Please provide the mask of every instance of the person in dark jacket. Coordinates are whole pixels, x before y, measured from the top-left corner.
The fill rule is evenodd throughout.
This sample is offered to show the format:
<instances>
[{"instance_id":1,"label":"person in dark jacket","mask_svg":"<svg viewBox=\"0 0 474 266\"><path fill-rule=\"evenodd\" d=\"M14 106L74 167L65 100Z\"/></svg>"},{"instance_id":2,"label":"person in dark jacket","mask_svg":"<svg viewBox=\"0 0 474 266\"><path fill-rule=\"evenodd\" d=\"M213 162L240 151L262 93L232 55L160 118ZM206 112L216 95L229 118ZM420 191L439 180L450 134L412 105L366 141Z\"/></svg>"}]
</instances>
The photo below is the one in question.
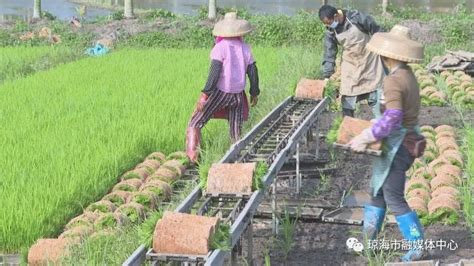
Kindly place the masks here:
<instances>
[{"instance_id":1,"label":"person in dark jacket","mask_svg":"<svg viewBox=\"0 0 474 266\"><path fill-rule=\"evenodd\" d=\"M381 87L384 74L384 70L380 56L368 51L365 47L372 35L383 30L374 20L372 17L357 11L339 10L329 5L323 5L319 11L319 17L327 28L324 39L324 53L322 63L322 69L323 77L327 80L335 71L335 63L339 44L342 48L341 79L340 95L343 111L343 115L347 115L353 117L357 102L367 99L369 104L373 109L377 100L377 89Z\"/></svg>"}]
</instances>

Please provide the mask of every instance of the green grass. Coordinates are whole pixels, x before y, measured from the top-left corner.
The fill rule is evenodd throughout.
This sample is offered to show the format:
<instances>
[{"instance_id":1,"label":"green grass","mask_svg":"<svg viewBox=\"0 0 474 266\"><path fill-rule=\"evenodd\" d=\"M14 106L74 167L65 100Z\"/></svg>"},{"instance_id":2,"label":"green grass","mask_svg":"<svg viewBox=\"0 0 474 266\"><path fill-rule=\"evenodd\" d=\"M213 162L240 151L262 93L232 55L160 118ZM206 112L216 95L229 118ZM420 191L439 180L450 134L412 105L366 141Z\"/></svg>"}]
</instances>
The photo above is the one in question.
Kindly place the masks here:
<instances>
[{"instance_id":1,"label":"green grass","mask_svg":"<svg viewBox=\"0 0 474 266\"><path fill-rule=\"evenodd\" d=\"M341 115L338 115L334 120L331 125L331 127L327 134L326 139L326 143L331 147L333 146L331 145L337 141L337 140L339 129L340 126L342 122L343 118Z\"/></svg>"},{"instance_id":2,"label":"green grass","mask_svg":"<svg viewBox=\"0 0 474 266\"><path fill-rule=\"evenodd\" d=\"M3 178L0 187L0 201L2 205L0 212L0 251L11 252L30 245L38 238L57 236L65 222L81 211L83 207L104 195L117 180L118 176L137 163L152 151L170 152L183 149L185 128L207 75L209 50L123 50L102 58L89 58L13 82L8 82L0 87L0 129L2 152L0 156L0 174ZM268 85L264 81L275 75L281 56L276 49L255 49L254 53L261 73L262 99L266 94L265 89ZM221 135L227 137L227 125L223 120L210 122L202 137L210 142L210 135Z\"/></svg>"},{"instance_id":3,"label":"green grass","mask_svg":"<svg viewBox=\"0 0 474 266\"><path fill-rule=\"evenodd\" d=\"M263 182L263 178L267 173L269 169L269 167L267 163L263 162L258 162L256 168L253 180L252 181L252 188L254 191L257 190L262 190L265 188Z\"/></svg>"},{"instance_id":4,"label":"green grass","mask_svg":"<svg viewBox=\"0 0 474 266\"><path fill-rule=\"evenodd\" d=\"M465 143L464 147L465 157L467 161L464 171L465 179L461 188L461 201L465 218L467 224L471 229L474 235L474 200L472 195L474 191L474 127L468 125L465 129Z\"/></svg>"},{"instance_id":5,"label":"green grass","mask_svg":"<svg viewBox=\"0 0 474 266\"><path fill-rule=\"evenodd\" d=\"M151 248L152 244L153 236L156 224L162 217L164 212L160 211L154 211L150 216L140 227L139 225L138 233L140 240L140 242L146 246L147 248Z\"/></svg>"},{"instance_id":6,"label":"green grass","mask_svg":"<svg viewBox=\"0 0 474 266\"><path fill-rule=\"evenodd\" d=\"M230 251L232 247L231 248L230 237L231 237L230 232L230 225L221 223L222 224L219 224L215 232L212 236L210 240L211 250L215 250L219 249L225 251Z\"/></svg>"},{"instance_id":7,"label":"green grass","mask_svg":"<svg viewBox=\"0 0 474 266\"><path fill-rule=\"evenodd\" d=\"M67 47L29 47L21 46L19 47L0 47L0 84L6 81L24 77L38 71L45 70L60 64L72 61L80 57L81 52Z\"/></svg>"}]
</instances>

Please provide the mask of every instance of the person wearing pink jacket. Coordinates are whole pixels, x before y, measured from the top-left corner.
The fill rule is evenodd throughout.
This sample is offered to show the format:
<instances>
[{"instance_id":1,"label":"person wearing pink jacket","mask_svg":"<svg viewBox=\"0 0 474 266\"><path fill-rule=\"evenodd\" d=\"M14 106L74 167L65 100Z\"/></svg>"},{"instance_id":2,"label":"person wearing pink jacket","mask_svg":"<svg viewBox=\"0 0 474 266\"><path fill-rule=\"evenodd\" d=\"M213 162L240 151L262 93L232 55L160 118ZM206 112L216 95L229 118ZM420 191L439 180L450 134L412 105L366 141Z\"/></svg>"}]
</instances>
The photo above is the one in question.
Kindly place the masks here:
<instances>
[{"instance_id":1,"label":"person wearing pink jacket","mask_svg":"<svg viewBox=\"0 0 474 266\"><path fill-rule=\"evenodd\" d=\"M211 118L223 118L229 120L230 136L232 142L236 142L240 138L242 123L247 120L249 111L247 97L245 93L246 80L246 76L248 76L250 83L251 106L255 106L258 101L258 96L260 93L259 86L258 71L250 47L241 38L252 30L250 25L246 20L238 19L235 12L225 14L224 20L217 22L213 30L213 35L216 36L216 43L212 50L210 55L211 63L208 79L199 99L196 108L189 122L186 134L186 153L192 162L197 162L199 154L199 148L201 135L200 131Z\"/></svg>"}]
</instances>

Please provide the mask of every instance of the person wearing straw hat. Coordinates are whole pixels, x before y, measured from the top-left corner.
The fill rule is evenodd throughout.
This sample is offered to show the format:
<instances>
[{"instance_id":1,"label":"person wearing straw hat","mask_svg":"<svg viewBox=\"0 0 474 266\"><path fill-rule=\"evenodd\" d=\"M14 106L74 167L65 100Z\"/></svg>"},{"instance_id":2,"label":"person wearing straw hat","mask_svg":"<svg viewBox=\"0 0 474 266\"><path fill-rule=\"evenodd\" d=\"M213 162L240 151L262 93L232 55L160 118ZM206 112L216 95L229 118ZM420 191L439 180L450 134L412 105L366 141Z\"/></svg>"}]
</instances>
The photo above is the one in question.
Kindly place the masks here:
<instances>
[{"instance_id":1,"label":"person wearing straw hat","mask_svg":"<svg viewBox=\"0 0 474 266\"><path fill-rule=\"evenodd\" d=\"M248 76L250 83L251 107L256 106L258 101L258 96L260 92L259 85L258 70L250 48L241 38L252 30L251 26L248 21L237 18L236 12L226 13L223 19L216 23L213 30L213 34L216 38L215 43L210 55L211 63L208 79L203 89L195 110L188 125L186 136L186 152L191 161L196 162L199 154L199 147L201 135L200 132L202 128L211 118L220 118L227 119L229 123L231 141L234 142L240 138L242 123L248 119L249 110L247 97L245 92L246 80L246 75Z\"/></svg>"},{"instance_id":2,"label":"person wearing straw hat","mask_svg":"<svg viewBox=\"0 0 474 266\"><path fill-rule=\"evenodd\" d=\"M380 101L378 105L376 119L372 127L365 130L350 142L351 149L356 152L363 152L370 143L382 140L385 148L384 153L381 157L374 158L370 185L372 190L370 203L364 206L364 216L363 231L365 238L374 239L381 228L387 207L391 210L396 217L397 223L404 238L412 243L420 243L423 239L423 229L415 211L411 210L404 196L404 189L406 178L405 174L412 164L415 158L420 157L423 153L426 142L419 129L418 122L420 107L420 91L415 75L407 63L419 63L423 61L424 51L423 45L409 38L409 29L396 24L389 33L376 33L367 44L367 49L381 56L382 61L389 73L383 82L383 93L379 90ZM415 246L400 259L404 261L412 261L421 259L423 255L423 250Z\"/></svg>"},{"instance_id":3,"label":"person wearing straw hat","mask_svg":"<svg viewBox=\"0 0 474 266\"><path fill-rule=\"evenodd\" d=\"M370 107L374 108L377 99L375 90L381 86L384 73L380 57L367 50L365 46L370 39L372 35L383 30L374 20L372 17L355 10L339 10L332 6L328 5L323 5L319 10L319 18L327 28L324 39L324 53L322 61L322 75L325 80L329 79L334 72L336 57L339 45L343 48L341 66L341 84L339 92L341 96L341 100L343 115L354 117L357 102L367 100Z\"/></svg>"}]
</instances>

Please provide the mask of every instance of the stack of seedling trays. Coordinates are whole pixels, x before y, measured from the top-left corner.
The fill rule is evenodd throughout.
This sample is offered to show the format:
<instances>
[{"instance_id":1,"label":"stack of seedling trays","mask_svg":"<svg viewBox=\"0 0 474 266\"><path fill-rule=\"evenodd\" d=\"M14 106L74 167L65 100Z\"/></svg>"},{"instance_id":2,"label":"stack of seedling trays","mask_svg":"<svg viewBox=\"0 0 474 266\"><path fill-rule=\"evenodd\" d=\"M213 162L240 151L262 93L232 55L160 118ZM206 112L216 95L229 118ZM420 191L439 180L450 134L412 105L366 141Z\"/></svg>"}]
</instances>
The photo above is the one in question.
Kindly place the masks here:
<instances>
[{"instance_id":1,"label":"stack of seedling trays","mask_svg":"<svg viewBox=\"0 0 474 266\"><path fill-rule=\"evenodd\" d=\"M411 65L412 69L413 69L418 82L419 83L421 100L423 106L443 106L447 104L448 98L447 94L438 88L436 77L432 74L431 74L420 65Z\"/></svg>"},{"instance_id":2,"label":"stack of seedling trays","mask_svg":"<svg viewBox=\"0 0 474 266\"><path fill-rule=\"evenodd\" d=\"M462 71L451 72L449 71L444 71L440 74L446 85L448 94L452 102L457 105L467 109L474 109L474 84L471 77Z\"/></svg>"},{"instance_id":3,"label":"stack of seedling trays","mask_svg":"<svg viewBox=\"0 0 474 266\"><path fill-rule=\"evenodd\" d=\"M183 177L190 161L184 152L171 153L167 158L162 152L154 152L133 169L123 174L111 191L100 200L89 205L82 214L72 219L66 224L64 232L56 239L41 239L31 247L28 259L29 263L57 262L60 255L67 251L66 246L72 243L76 243L88 238L102 237L106 235L113 234L115 230L126 225L139 224L171 199L174 184Z\"/></svg>"},{"instance_id":4,"label":"stack of seedling trays","mask_svg":"<svg viewBox=\"0 0 474 266\"><path fill-rule=\"evenodd\" d=\"M457 223L461 206L460 201L460 193L459 188L462 181L462 173L463 161L462 154L456 141L456 133L453 127L446 125L442 125L435 128L428 126L421 127L422 133L427 138L427 144L425 152L423 156L415 160L412 166L407 173L408 178L405 187L405 193L409 206L419 214L423 224L429 224L439 222L447 224L453 224Z\"/></svg>"}]
</instances>

